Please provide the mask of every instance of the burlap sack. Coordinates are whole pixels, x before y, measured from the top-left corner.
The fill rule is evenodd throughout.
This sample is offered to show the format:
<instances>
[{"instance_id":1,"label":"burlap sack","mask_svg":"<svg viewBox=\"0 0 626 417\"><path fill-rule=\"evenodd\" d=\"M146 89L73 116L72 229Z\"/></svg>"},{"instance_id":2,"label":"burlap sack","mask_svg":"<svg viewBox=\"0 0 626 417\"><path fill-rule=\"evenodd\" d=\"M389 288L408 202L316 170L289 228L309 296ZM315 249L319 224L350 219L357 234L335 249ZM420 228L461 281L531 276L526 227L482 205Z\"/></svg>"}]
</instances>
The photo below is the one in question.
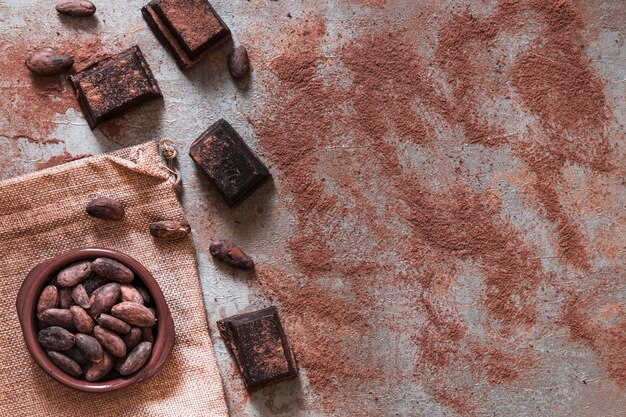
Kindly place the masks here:
<instances>
[{"instance_id":1,"label":"burlap sack","mask_svg":"<svg viewBox=\"0 0 626 417\"><path fill-rule=\"evenodd\" d=\"M0 183L0 338L0 416L222 416L227 414L223 391L209 335L192 240L164 244L153 239L147 229L150 222L162 219L184 219L184 214L173 189L171 175L163 164L155 143L149 143L106 155L92 157L5 181ZM144 264L159 282L172 313L176 328L176 343L171 358L159 375L148 381L118 392L103 394L89 394L70 389L51 379L40 370L30 356L23 341L14 303L18 290L27 272L38 263L69 249L88 246L112 248L128 254ZM108 222L90 218L85 212L85 203L97 196L108 196L121 200L128 211L123 222Z\"/></svg>"}]
</instances>

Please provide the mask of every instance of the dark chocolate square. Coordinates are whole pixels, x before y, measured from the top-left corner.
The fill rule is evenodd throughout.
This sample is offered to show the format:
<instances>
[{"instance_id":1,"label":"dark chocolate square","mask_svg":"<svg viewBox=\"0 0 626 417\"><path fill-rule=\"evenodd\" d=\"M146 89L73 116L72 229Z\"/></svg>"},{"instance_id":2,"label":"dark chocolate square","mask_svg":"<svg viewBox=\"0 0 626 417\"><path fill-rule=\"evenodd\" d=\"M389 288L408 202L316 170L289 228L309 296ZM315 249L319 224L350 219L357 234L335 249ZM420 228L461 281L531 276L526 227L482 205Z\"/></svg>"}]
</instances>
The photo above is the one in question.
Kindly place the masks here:
<instances>
[{"instance_id":1,"label":"dark chocolate square","mask_svg":"<svg viewBox=\"0 0 626 417\"><path fill-rule=\"evenodd\" d=\"M181 68L188 68L195 64L204 54L230 38L231 32L215 11L207 0L154 0L142 8L142 14L155 35L170 51Z\"/></svg>"},{"instance_id":2,"label":"dark chocolate square","mask_svg":"<svg viewBox=\"0 0 626 417\"><path fill-rule=\"evenodd\" d=\"M293 354L289 347L285 334L280 321L276 307L270 307L256 312L237 315L218 321L218 329L232 351L238 366L243 376L245 385L248 390L254 390L285 380L297 377L297 370Z\"/></svg>"},{"instance_id":3,"label":"dark chocolate square","mask_svg":"<svg viewBox=\"0 0 626 417\"><path fill-rule=\"evenodd\" d=\"M142 53L138 46L134 46L123 52L106 57L93 63L70 78L70 82L76 94L80 106L89 125L93 129L100 123L123 113L143 103L162 97L159 87Z\"/></svg>"},{"instance_id":4,"label":"dark chocolate square","mask_svg":"<svg viewBox=\"0 0 626 417\"><path fill-rule=\"evenodd\" d=\"M237 132L225 120L221 119L206 130L191 146L190 155L199 166L203 169L230 207L234 207L249 195L269 177L269 171L261 161L256 157Z\"/></svg>"}]
</instances>

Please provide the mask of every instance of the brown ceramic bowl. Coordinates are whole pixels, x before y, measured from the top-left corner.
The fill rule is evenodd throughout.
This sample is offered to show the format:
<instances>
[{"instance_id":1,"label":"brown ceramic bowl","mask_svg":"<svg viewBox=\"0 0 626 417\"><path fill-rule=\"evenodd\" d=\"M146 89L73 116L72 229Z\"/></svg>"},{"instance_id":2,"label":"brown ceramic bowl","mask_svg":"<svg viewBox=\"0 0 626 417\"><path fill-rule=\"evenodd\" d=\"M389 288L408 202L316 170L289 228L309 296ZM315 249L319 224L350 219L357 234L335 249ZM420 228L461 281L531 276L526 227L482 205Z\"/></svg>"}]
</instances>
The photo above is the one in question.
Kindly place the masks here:
<instances>
[{"instance_id":1,"label":"brown ceramic bowl","mask_svg":"<svg viewBox=\"0 0 626 417\"><path fill-rule=\"evenodd\" d=\"M38 265L31 270L25 279L19 291L17 299L17 310L19 319L26 345L32 356L37 363L49 376L65 385L78 390L89 392L108 392L120 389L151 378L159 372L168 359L173 348L175 335L173 319L162 293L156 281L149 271L136 260L120 252L110 249L84 248L68 251ZM81 260L94 259L99 257L107 257L118 261L130 268L149 291L158 317L156 334L151 355L146 364L137 372L129 376L103 381L93 382L77 379L65 373L52 363L39 343L37 338L38 330L36 315L36 306L39 295L45 286L55 277L57 272L64 267Z\"/></svg>"}]
</instances>

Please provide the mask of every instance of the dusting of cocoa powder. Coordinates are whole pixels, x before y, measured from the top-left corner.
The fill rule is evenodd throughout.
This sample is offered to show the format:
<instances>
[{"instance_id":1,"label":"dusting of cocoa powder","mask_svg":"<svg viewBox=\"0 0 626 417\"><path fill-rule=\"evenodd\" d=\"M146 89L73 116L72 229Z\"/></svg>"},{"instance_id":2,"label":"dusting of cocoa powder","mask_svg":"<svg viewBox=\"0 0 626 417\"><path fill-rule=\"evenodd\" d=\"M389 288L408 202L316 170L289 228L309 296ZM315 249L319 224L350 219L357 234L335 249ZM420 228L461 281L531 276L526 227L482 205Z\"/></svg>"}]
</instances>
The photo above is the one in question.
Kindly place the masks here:
<instances>
[{"instance_id":1,"label":"dusting of cocoa powder","mask_svg":"<svg viewBox=\"0 0 626 417\"><path fill-rule=\"evenodd\" d=\"M36 169L39 170L45 169L84 158L91 156L91 154L85 154L73 155L68 152L65 148L63 154L53 156L46 160L41 162L36 162Z\"/></svg>"}]
</instances>

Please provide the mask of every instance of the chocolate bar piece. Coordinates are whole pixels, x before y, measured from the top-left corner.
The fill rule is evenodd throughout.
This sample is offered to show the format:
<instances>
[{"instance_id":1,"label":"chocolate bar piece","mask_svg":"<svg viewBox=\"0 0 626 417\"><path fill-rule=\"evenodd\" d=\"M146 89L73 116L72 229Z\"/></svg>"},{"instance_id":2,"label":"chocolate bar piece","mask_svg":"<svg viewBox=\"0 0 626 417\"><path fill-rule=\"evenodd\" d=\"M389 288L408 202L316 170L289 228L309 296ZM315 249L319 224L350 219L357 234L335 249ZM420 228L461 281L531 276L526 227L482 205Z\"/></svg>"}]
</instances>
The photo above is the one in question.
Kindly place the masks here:
<instances>
[{"instance_id":1,"label":"chocolate bar piece","mask_svg":"<svg viewBox=\"0 0 626 417\"><path fill-rule=\"evenodd\" d=\"M141 51L137 45L125 51L118 54L106 57L93 63L70 78L70 82L76 94L80 106L89 125L93 129L100 123L123 113L143 103L162 97L159 87Z\"/></svg>"},{"instance_id":2,"label":"chocolate bar piece","mask_svg":"<svg viewBox=\"0 0 626 417\"><path fill-rule=\"evenodd\" d=\"M256 157L237 132L225 120L221 119L206 130L191 146L190 154L193 159L206 173L230 207L234 207L249 195L269 177L269 171L261 161Z\"/></svg>"},{"instance_id":3,"label":"chocolate bar piece","mask_svg":"<svg viewBox=\"0 0 626 417\"><path fill-rule=\"evenodd\" d=\"M245 385L248 390L254 390L285 380L295 378L297 374L295 359L290 349L275 306L254 312L237 315L218 321L218 329L233 353L237 364L243 376Z\"/></svg>"},{"instance_id":4,"label":"chocolate bar piece","mask_svg":"<svg viewBox=\"0 0 626 417\"><path fill-rule=\"evenodd\" d=\"M170 51L181 68L186 69L198 62L203 55L230 38L231 32L215 11L207 0L153 0L142 8L142 14L155 35Z\"/></svg>"}]
</instances>

